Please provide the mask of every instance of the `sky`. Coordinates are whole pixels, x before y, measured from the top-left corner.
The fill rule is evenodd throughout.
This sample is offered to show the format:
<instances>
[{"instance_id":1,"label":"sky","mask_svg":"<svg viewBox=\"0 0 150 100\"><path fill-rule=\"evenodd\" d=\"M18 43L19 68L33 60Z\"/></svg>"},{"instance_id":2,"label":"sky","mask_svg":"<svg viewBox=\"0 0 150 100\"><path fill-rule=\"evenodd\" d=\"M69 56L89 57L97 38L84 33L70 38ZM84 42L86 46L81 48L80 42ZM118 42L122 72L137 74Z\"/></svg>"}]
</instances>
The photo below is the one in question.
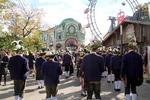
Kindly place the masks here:
<instances>
[{"instance_id":1,"label":"sky","mask_svg":"<svg viewBox=\"0 0 150 100\"><path fill-rule=\"evenodd\" d=\"M52 27L61 23L64 19L68 18L72 18L76 20L82 24L82 26L85 26L87 23L88 25L87 16L88 15L84 14L84 10L88 7L89 1L90 0L28 0L38 7L43 9L45 13L45 17L43 18L44 22ZM97 2L95 10L95 16L97 25L102 34L104 35L108 32L110 25L110 20L108 20L108 17L111 16L117 17L117 13L118 14L120 10L125 12L125 16L126 15L132 16L133 14L133 13L129 5L126 1L127 0L97 0ZM91 37L90 29L86 29L86 41L90 41L89 40ZM138 4L142 4L150 2L150 0L136 0L140 3ZM124 2L127 4L124 6L122 6L121 3Z\"/></svg>"}]
</instances>

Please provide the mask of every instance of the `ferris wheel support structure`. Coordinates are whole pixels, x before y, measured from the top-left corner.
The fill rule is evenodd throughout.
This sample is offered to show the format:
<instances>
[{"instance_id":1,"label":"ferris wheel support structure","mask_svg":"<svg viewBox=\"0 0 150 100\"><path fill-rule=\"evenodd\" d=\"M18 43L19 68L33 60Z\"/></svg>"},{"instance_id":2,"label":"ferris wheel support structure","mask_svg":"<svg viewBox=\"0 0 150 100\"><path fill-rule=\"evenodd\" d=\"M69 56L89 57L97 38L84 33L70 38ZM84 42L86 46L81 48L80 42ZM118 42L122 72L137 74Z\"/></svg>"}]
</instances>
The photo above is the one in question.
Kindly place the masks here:
<instances>
[{"instance_id":1,"label":"ferris wheel support structure","mask_svg":"<svg viewBox=\"0 0 150 100\"><path fill-rule=\"evenodd\" d=\"M129 5L131 8L133 12L134 13L138 10L137 6L138 8L139 4L137 0L126 0Z\"/></svg>"},{"instance_id":2,"label":"ferris wheel support structure","mask_svg":"<svg viewBox=\"0 0 150 100\"><path fill-rule=\"evenodd\" d=\"M88 24L90 24L90 30L92 34L93 34L95 39L98 40L102 41L102 35L97 25L95 15L95 10L96 4L98 0L89 0L89 4L88 7L89 11L87 12L87 16Z\"/></svg>"},{"instance_id":3,"label":"ferris wheel support structure","mask_svg":"<svg viewBox=\"0 0 150 100\"><path fill-rule=\"evenodd\" d=\"M96 4L98 0L88 0L89 2L88 8L86 9L84 13L87 14L88 25L90 28L91 33L93 34L95 39L102 41L102 34L99 29L96 22L95 13ZM137 6L139 5L138 0L126 0L126 1L129 5L131 8L134 14L138 9ZM122 3L122 5L125 5L125 3Z\"/></svg>"}]
</instances>

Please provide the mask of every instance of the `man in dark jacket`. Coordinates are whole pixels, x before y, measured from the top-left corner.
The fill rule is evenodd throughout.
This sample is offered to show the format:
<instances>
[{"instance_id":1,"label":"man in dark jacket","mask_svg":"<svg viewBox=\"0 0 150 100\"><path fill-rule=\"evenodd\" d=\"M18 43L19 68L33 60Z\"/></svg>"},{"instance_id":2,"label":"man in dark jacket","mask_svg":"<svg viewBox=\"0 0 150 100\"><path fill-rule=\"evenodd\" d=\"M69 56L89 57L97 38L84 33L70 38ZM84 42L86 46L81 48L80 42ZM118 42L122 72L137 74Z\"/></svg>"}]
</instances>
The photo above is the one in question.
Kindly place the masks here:
<instances>
[{"instance_id":1,"label":"man in dark jacket","mask_svg":"<svg viewBox=\"0 0 150 100\"><path fill-rule=\"evenodd\" d=\"M66 52L63 56L63 64L65 67L66 78L68 78L70 73L70 68L72 61L72 57L67 50Z\"/></svg>"},{"instance_id":2,"label":"man in dark jacket","mask_svg":"<svg viewBox=\"0 0 150 100\"><path fill-rule=\"evenodd\" d=\"M142 82L141 82L143 79L143 69L142 60L142 56L135 52L134 50L137 46L137 42L136 44L135 40L131 40L128 45L128 50L129 50L127 54L126 52L125 56L124 54L122 59L121 74L122 80L124 80L125 86L125 92L126 100L130 100L130 89L132 93L132 100L137 100L137 95L136 88L137 84L139 81L140 79L140 84L142 84Z\"/></svg>"},{"instance_id":3,"label":"man in dark jacket","mask_svg":"<svg viewBox=\"0 0 150 100\"><path fill-rule=\"evenodd\" d=\"M56 97L57 92L58 90L59 76L62 75L62 71L61 66L59 62L55 61L54 60L55 55L50 55L48 56L49 60L43 63L42 66L42 72L44 77L44 81L46 89L46 100L51 100L51 96L52 98L52 100L57 100Z\"/></svg>"},{"instance_id":4,"label":"man in dark jacket","mask_svg":"<svg viewBox=\"0 0 150 100\"><path fill-rule=\"evenodd\" d=\"M97 100L101 100L100 94L101 75L104 71L104 58L100 55L96 54L96 51L98 47L96 44L94 44L90 47L92 48L92 52L91 53L84 56L82 61L81 70L82 72L83 70L84 75L84 79L86 83L87 93L87 99L89 99L87 100L92 99L93 91L95 95L95 97Z\"/></svg>"},{"instance_id":5,"label":"man in dark jacket","mask_svg":"<svg viewBox=\"0 0 150 100\"><path fill-rule=\"evenodd\" d=\"M38 58L36 59L35 64L36 74L36 78L38 85L38 87L39 89L44 87L44 78L42 72L42 66L43 62L45 62L46 61L45 56L46 53L42 52L44 53L40 53Z\"/></svg>"},{"instance_id":6,"label":"man in dark jacket","mask_svg":"<svg viewBox=\"0 0 150 100\"><path fill-rule=\"evenodd\" d=\"M115 78L115 83L114 81L115 86L114 90L116 91L120 91L121 89L121 82L120 73L121 67L122 57L120 52L119 49L115 48L113 50L114 55L113 53L113 57L112 55L110 62L110 67L113 74L114 72Z\"/></svg>"},{"instance_id":7,"label":"man in dark jacket","mask_svg":"<svg viewBox=\"0 0 150 100\"><path fill-rule=\"evenodd\" d=\"M3 86L7 85L6 84L6 78L8 71L7 65L9 61L9 58L5 50L2 50L2 58L0 60L0 84L1 86L2 74L4 77L4 85Z\"/></svg>"},{"instance_id":8,"label":"man in dark jacket","mask_svg":"<svg viewBox=\"0 0 150 100\"><path fill-rule=\"evenodd\" d=\"M28 62L26 58L25 58L20 54L22 54L22 50L17 50L16 53L17 53L16 55L11 57L8 65L8 68L10 72L10 76L13 81L14 79L14 92L15 100L23 100L23 96L26 82L27 77L29 70Z\"/></svg>"}]
</instances>

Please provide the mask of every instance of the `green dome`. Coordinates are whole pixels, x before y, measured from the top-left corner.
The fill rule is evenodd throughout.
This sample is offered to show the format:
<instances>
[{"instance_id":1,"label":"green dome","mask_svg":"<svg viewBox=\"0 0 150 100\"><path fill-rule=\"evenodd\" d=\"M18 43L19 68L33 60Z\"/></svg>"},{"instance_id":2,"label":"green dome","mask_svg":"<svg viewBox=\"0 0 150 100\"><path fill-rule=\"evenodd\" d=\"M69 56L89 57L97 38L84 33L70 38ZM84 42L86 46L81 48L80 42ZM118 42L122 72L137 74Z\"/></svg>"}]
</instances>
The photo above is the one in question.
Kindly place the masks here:
<instances>
[{"instance_id":1,"label":"green dome","mask_svg":"<svg viewBox=\"0 0 150 100\"><path fill-rule=\"evenodd\" d=\"M67 18L65 19L57 26L60 27L64 24L68 22L75 22L80 23L72 18Z\"/></svg>"}]
</instances>

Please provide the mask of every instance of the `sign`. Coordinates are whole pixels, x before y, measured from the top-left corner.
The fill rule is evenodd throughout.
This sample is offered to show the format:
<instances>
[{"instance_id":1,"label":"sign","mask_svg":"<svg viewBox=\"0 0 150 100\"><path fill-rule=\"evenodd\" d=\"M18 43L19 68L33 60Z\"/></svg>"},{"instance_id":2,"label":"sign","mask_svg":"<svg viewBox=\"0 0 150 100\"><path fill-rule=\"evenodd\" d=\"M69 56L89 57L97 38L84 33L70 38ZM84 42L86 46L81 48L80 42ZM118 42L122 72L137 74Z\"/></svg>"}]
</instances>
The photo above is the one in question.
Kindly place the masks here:
<instances>
[{"instance_id":1,"label":"sign","mask_svg":"<svg viewBox=\"0 0 150 100\"><path fill-rule=\"evenodd\" d=\"M117 20L119 24L120 23L124 20L125 16L125 13L122 11L120 11L117 16Z\"/></svg>"},{"instance_id":2,"label":"sign","mask_svg":"<svg viewBox=\"0 0 150 100\"><path fill-rule=\"evenodd\" d=\"M150 46L147 46L148 59L148 70L150 76Z\"/></svg>"}]
</instances>

